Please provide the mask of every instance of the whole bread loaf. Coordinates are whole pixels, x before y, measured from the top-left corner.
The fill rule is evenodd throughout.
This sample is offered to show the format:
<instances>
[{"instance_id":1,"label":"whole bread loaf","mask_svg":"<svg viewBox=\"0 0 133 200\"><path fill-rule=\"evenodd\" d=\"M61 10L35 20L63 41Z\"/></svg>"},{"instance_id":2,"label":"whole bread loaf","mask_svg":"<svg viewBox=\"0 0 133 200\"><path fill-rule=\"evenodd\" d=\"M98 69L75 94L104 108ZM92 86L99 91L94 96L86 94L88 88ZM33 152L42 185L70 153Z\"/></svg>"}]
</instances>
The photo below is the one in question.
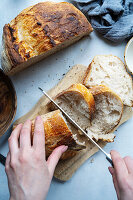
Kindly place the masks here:
<instances>
[{"instance_id":1,"label":"whole bread loaf","mask_svg":"<svg viewBox=\"0 0 133 200\"><path fill-rule=\"evenodd\" d=\"M93 30L90 24L86 18L81 11L79 11L76 7L69 3L65 2L58 3L50 2L42 2L32 6L25 9L16 17L8 24L5 25L3 29L3 38L2 63L2 68L6 74L11 75L29 66L34 63L39 61L44 58L66 47L77 41L83 37L87 35Z\"/></svg>"}]
</instances>

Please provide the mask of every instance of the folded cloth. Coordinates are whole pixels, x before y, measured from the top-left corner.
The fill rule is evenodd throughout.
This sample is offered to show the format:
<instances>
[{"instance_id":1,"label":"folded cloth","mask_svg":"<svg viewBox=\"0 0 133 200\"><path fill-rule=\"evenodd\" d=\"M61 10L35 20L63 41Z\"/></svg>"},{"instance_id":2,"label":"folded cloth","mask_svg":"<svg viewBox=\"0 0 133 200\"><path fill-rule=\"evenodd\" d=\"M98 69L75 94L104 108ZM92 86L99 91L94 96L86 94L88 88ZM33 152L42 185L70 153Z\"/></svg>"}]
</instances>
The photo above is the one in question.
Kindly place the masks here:
<instances>
[{"instance_id":1,"label":"folded cloth","mask_svg":"<svg viewBox=\"0 0 133 200\"><path fill-rule=\"evenodd\" d=\"M106 38L109 40L116 42L120 42L126 38L130 38L133 34L133 0L73 0L73 1L80 10L86 15L90 22L93 28L97 30L100 33Z\"/></svg>"}]
</instances>

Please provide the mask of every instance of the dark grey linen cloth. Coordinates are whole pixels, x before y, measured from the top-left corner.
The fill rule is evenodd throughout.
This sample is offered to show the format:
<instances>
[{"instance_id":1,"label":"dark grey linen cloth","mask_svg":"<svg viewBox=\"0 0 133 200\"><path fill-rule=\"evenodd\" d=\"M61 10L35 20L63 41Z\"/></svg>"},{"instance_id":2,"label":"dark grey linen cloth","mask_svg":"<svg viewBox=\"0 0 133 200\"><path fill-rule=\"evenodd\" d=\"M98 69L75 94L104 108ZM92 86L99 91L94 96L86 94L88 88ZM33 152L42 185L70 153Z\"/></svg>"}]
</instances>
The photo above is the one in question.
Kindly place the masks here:
<instances>
[{"instance_id":1,"label":"dark grey linen cloth","mask_svg":"<svg viewBox=\"0 0 133 200\"><path fill-rule=\"evenodd\" d=\"M116 42L120 42L126 38L130 38L133 34L133 0L73 0L71 1L75 4L76 3L77 8L79 8L86 16L89 20L93 28L97 30L100 33L106 38L109 40Z\"/></svg>"}]
</instances>

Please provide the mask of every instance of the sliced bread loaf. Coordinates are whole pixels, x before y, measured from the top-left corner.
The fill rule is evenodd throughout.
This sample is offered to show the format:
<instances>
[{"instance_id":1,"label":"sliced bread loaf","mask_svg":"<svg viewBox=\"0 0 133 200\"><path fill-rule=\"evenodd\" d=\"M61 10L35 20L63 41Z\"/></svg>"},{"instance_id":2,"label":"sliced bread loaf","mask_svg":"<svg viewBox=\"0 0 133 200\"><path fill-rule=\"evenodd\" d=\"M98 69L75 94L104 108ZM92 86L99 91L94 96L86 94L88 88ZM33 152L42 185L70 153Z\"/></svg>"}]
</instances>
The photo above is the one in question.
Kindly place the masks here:
<instances>
[{"instance_id":1,"label":"sliced bread loaf","mask_svg":"<svg viewBox=\"0 0 133 200\"><path fill-rule=\"evenodd\" d=\"M113 141L115 136L114 133L112 133L114 129L118 124L119 123L122 116L123 110L123 104L121 99L112 91L107 87L103 85L99 86L96 86L91 88L90 91L93 95L95 102L95 112L89 128L88 126L87 132L91 137L98 141L99 140L108 141L106 142L111 142Z\"/></svg>"},{"instance_id":2,"label":"sliced bread loaf","mask_svg":"<svg viewBox=\"0 0 133 200\"><path fill-rule=\"evenodd\" d=\"M120 98L113 92L107 87L103 85L94 87L93 88L89 90L84 86L81 84L76 84L74 85L73 85L69 88L55 97L55 99L56 103L60 105L72 119L78 123L91 137L97 140L101 140L105 141L112 142L115 136L113 133L111 133L118 124L119 123L122 116L123 108L123 104ZM56 107L51 103L50 102L49 106L53 111Z\"/></svg>"},{"instance_id":3,"label":"sliced bread loaf","mask_svg":"<svg viewBox=\"0 0 133 200\"><path fill-rule=\"evenodd\" d=\"M90 88L97 85L105 85L109 87L112 90L121 98L124 104L125 105L129 106L133 106L133 85L132 78L127 72L125 67L123 63L118 57L111 55L99 55L94 57L87 70L84 78L83 83L86 87Z\"/></svg>"}]
</instances>

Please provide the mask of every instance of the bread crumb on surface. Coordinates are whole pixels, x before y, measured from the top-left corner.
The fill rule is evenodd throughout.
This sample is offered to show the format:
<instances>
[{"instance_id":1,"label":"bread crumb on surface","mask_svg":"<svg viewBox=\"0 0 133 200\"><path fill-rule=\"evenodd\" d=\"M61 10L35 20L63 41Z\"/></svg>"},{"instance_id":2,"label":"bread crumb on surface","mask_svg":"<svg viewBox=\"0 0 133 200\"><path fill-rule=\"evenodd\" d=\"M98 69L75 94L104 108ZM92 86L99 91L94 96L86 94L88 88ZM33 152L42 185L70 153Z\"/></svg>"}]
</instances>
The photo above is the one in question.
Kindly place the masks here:
<instances>
[{"instance_id":1,"label":"bread crumb on surface","mask_svg":"<svg viewBox=\"0 0 133 200\"><path fill-rule=\"evenodd\" d=\"M93 163L94 162L94 158L93 157L90 161L90 163Z\"/></svg>"}]
</instances>

